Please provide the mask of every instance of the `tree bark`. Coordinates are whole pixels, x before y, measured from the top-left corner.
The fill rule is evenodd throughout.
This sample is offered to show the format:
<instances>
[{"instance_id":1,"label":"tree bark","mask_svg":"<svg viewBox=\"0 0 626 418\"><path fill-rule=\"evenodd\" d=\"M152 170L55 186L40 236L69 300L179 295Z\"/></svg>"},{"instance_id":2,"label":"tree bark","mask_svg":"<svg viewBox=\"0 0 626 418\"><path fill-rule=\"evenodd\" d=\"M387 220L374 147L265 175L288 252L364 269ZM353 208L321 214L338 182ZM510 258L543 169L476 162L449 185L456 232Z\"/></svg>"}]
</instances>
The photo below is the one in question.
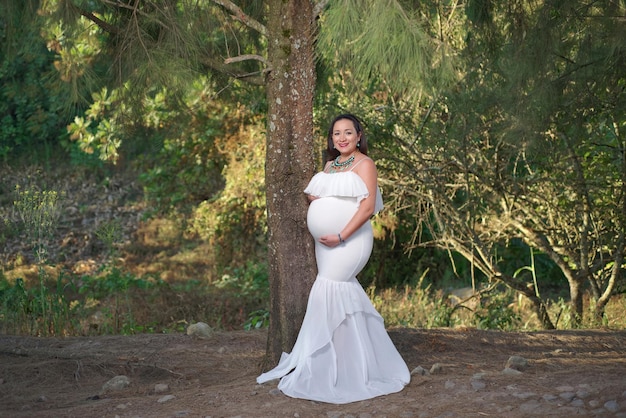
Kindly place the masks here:
<instances>
[{"instance_id":1,"label":"tree bark","mask_svg":"<svg viewBox=\"0 0 626 418\"><path fill-rule=\"evenodd\" d=\"M570 300L572 327L578 328L582 323L583 311L583 281L579 277L575 277L569 278L568 276L568 280L570 291Z\"/></svg>"},{"instance_id":2,"label":"tree bark","mask_svg":"<svg viewBox=\"0 0 626 418\"><path fill-rule=\"evenodd\" d=\"M314 244L306 225L306 215L308 203L303 191L315 170L313 155L313 101L315 84L314 43L316 23L313 17L313 2L306 0L271 0L268 4L268 61L270 68L266 83L268 105L266 172L266 187L269 235L268 243L270 295L270 321L266 354L262 368L266 369L276 364L282 352L291 351L299 330L306 308L307 297L316 274Z\"/></svg>"}]
</instances>

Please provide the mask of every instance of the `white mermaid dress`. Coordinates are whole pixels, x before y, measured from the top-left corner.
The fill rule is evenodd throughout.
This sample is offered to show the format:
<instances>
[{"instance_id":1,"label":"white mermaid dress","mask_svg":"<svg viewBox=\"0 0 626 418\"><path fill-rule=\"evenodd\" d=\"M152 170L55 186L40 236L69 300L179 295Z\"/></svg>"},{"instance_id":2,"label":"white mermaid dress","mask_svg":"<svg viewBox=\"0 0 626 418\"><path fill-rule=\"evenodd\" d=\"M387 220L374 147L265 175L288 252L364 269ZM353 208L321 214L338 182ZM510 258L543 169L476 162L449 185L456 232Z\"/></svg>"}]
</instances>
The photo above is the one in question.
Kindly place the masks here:
<instances>
[{"instance_id":1,"label":"white mermaid dress","mask_svg":"<svg viewBox=\"0 0 626 418\"><path fill-rule=\"evenodd\" d=\"M383 319L373 306L356 277L366 264L371 254L373 243L373 234L371 223L367 222L341 245L331 248L318 242L319 237L326 234L335 234L344 227L356 211L361 200L368 196L368 190L362 179L353 171L330 174L323 172L315 174L304 192L319 198L311 202L307 217L308 229L314 238L318 274L310 292L306 313L296 342L291 353L283 353L278 365L273 369L259 376L256 382L261 383L280 378L278 387L284 394L293 397L338 404L354 402L400 391L410 380L409 370L385 330ZM383 208L382 198L379 191L376 197L376 213Z\"/></svg>"}]
</instances>

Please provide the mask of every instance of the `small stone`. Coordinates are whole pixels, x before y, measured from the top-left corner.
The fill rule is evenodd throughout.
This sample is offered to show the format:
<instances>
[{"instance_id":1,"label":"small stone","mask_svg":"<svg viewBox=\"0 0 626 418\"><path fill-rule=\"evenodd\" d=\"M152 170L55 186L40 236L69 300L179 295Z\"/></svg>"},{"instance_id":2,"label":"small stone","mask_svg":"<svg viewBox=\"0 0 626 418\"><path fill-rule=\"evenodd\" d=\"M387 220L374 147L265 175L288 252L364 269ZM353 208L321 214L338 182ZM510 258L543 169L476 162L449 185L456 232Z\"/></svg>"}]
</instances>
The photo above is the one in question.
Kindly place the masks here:
<instances>
[{"instance_id":1,"label":"small stone","mask_svg":"<svg viewBox=\"0 0 626 418\"><path fill-rule=\"evenodd\" d=\"M561 406L558 411L559 411L559 416L567 417L584 416L588 416L586 411L585 410L578 407L568 406Z\"/></svg>"},{"instance_id":2,"label":"small stone","mask_svg":"<svg viewBox=\"0 0 626 418\"><path fill-rule=\"evenodd\" d=\"M604 403L604 408L611 412L615 413L616 412L619 410L619 405L615 400L611 400Z\"/></svg>"},{"instance_id":3,"label":"small stone","mask_svg":"<svg viewBox=\"0 0 626 418\"><path fill-rule=\"evenodd\" d=\"M189 325L187 329L187 333L188 335L206 339L211 338L214 334L213 329L207 324L203 322L197 322L197 323Z\"/></svg>"},{"instance_id":4,"label":"small stone","mask_svg":"<svg viewBox=\"0 0 626 418\"><path fill-rule=\"evenodd\" d=\"M542 396L542 399L549 402L553 402L559 399L556 395L548 394Z\"/></svg>"},{"instance_id":5,"label":"small stone","mask_svg":"<svg viewBox=\"0 0 626 418\"><path fill-rule=\"evenodd\" d=\"M445 389L453 389L455 387L455 383L453 381L447 380L444 385Z\"/></svg>"},{"instance_id":6,"label":"small stone","mask_svg":"<svg viewBox=\"0 0 626 418\"><path fill-rule=\"evenodd\" d=\"M505 368L502 372L502 374L511 376L515 376L523 374L521 371L515 369L509 368Z\"/></svg>"},{"instance_id":7,"label":"small stone","mask_svg":"<svg viewBox=\"0 0 626 418\"><path fill-rule=\"evenodd\" d=\"M541 408L541 404L536 400L530 400L520 405L519 410L524 413L533 413Z\"/></svg>"},{"instance_id":8,"label":"small stone","mask_svg":"<svg viewBox=\"0 0 626 418\"><path fill-rule=\"evenodd\" d=\"M281 392L278 388L274 388L269 391L269 394L274 396L282 394L281 393Z\"/></svg>"},{"instance_id":9,"label":"small stone","mask_svg":"<svg viewBox=\"0 0 626 418\"><path fill-rule=\"evenodd\" d=\"M563 385L565 386L558 386L556 389L557 391L562 392L573 392L574 390L575 389L571 386Z\"/></svg>"},{"instance_id":10,"label":"small stone","mask_svg":"<svg viewBox=\"0 0 626 418\"><path fill-rule=\"evenodd\" d=\"M508 413L512 411L512 410L516 408L512 405L505 405L497 407L497 412L502 416L506 416L506 413Z\"/></svg>"},{"instance_id":11,"label":"small stone","mask_svg":"<svg viewBox=\"0 0 626 418\"><path fill-rule=\"evenodd\" d=\"M440 363L436 363L434 364L433 364L430 370L430 374L437 374L442 373L443 369L443 367Z\"/></svg>"},{"instance_id":12,"label":"small stone","mask_svg":"<svg viewBox=\"0 0 626 418\"><path fill-rule=\"evenodd\" d=\"M170 394L162 397L157 400L158 403L164 403L169 401L175 399L175 396Z\"/></svg>"},{"instance_id":13,"label":"small stone","mask_svg":"<svg viewBox=\"0 0 626 418\"><path fill-rule=\"evenodd\" d=\"M163 393L168 391L169 390L169 386L168 385L163 383L160 383L155 385L154 390L155 393Z\"/></svg>"},{"instance_id":14,"label":"small stone","mask_svg":"<svg viewBox=\"0 0 626 418\"><path fill-rule=\"evenodd\" d=\"M559 394L560 398L561 398L567 401L572 401L575 397L575 393L573 392L563 392Z\"/></svg>"},{"instance_id":15,"label":"small stone","mask_svg":"<svg viewBox=\"0 0 626 418\"><path fill-rule=\"evenodd\" d=\"M592 400L590 401L589 402L589 406L592 408L598 408L601 404L599 400Z\"/></svg>"},{"instance_id":16,"label":"small stone","mask_svg":"<svg viewBox=\"0 0 626 418\"><path fill-rule=\"evenodd\" d=\"M532 392L519 392L521 393L516 393L512 395L515 397L521 399L528 399L536 396L536 394Z\"/></svg>"},{"instance_id":17,"label":"small stone","mask_svg":"<svg viewBox=\"0 0 626 418\"><path fill-rule=\"evenodd\" d=\"M48 398L44 395L40 395L37 399L36 401L39 402L47 402L48 400Z\"/></svg>"},{"instance_id":18,"label":"small stone","mask_svg":"<svg viewBox=\"0 0 626 418\"><path fill-rule=\"evenodd\" d=\"M423 376L428 374L428 371L423 368L424 367L418 366L411 371L411 375L419 375Z\"/></svg>"},{"instance_id":19,"label":"small stone","mask_svg":"<svg viewBox=\"0 0 626 418\"><path fill-rule=\"evenodd\" d=\"M571 405L571 406L578 407L584 407L585 405L585 404L584 400L577 398L576 398L572 400Z\"/></svg>"},{"instance_id":20,"label":"small stone","mask_svg":"<svg viewBox=\"0 0 626 418\"><path fill-rule=\"evenodd\" d=\"M485 382L481 380L478 380L472 379L470 383L471 387L476 391L478 391L484 389L486 386Z\"/></svg>"},{"instance_id":21,"label":"small stone","mask_svg":"<svg viewBox=\"0 0 626 418\"><path fill-rule=\"evenodd\" d=\"M509 357L509 358L506 363L505 368L509 368L521 371L527 368L528 366L528 361L524 358L523 357L514 355L514 356Z\"/></svg>"},{"instance_id":22,"label":"small stone","mask_svg":"<svg viewBox=\"0 0 626 418\"><path fill-rule=\"evenodd\" d=\"M115 391L123 390L130 385L130 380L127 376L123 375L119 375L114 377L105 383L102 388L102 392Z\"/></svg>"}]
</instances>

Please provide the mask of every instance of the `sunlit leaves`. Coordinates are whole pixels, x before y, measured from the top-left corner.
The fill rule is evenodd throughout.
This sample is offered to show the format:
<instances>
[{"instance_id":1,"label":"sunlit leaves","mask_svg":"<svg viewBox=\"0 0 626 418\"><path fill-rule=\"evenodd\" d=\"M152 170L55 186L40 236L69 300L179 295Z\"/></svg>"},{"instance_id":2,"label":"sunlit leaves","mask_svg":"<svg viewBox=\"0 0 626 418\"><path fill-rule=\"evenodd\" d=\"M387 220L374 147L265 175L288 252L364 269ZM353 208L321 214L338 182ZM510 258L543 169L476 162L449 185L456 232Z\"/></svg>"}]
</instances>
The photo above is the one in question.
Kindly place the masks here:
<instances>
[{"instance_id":1,"label":"sunlit leaves","mask_svg":"<svg viewBox=\"0 0 626 418\"><path fill-rule=\"evenodd\" d=\"M124 116L125 105L116 102L117 94L115 90L112 95L108 95L108 91L105 87L101 92L93 94L93 104L85 113L85 117L76 117L73 123L69 124L67 129L70 135L70 140L75 140L83 151L90 154L96 153L102 160L115 162L119 155L118 150L121 144L121 137L123 130L118 121ZM118 108L111 107L114 103L120 107Z\"/></svg>"}]
</instances>

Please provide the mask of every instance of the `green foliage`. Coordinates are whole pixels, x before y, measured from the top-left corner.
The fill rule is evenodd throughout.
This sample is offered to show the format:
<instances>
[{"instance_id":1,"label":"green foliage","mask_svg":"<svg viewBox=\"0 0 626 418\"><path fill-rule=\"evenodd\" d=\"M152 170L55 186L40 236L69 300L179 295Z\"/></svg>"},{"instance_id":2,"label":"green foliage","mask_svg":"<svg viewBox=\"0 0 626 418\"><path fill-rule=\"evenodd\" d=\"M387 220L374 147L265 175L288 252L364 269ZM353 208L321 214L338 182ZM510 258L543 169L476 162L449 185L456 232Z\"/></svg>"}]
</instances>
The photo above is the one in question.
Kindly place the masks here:
<instances>
[{"instance_id":1,"label":"green foliage","mask_svg":"<svg viewBox=\"0 0 626 418\"><path fill-rule=\"evenodd\" d=\"M511 299L506 292L501 292L487 298L484 306L474 314L477 328L482 329L496 329L506 331L518 329L521 319L519 315L510 307Z\"/></svg>"},{"instance_id":2,"label":"green foliage","mask_svg":"<svg viewBox=\"0 0 626 418\"><path fill-rule=\"evenodd\" d=\"M81 277L81 287L79 292L86 295L90 298L96 299L100 299L115 295L121 296L129 293L130 289L151 289L163 283L150 277L137 277L129 272L124 272L118 268L114 267L103 272L103 274L95 276L85 276Z\"/></svg>"},{"instance_id":3,"label":"green foliage","mask_svg":"<svg viewBox=\"0 0 626 418\"><path fill-rule=\"evenodd\" d=\"M455 311L453 307L452 307L443 300L439 298L437 298L434 305L434 308L431 314L427 319L426 326L427 328L448 327L454 327L459 321L456 320L453 315Z\"/></svg>"},{"instance_id":4,"label":"green foliage","mask_svg":"<svg viewBox=\"0 0 626 418\"><path fill-rule=\"evenodd\" d=\"M162 141L168 126L180 116L180 112L175 110L174 98L168 95L167 90L149 91L143 98L143 103L138 104L135 99L128 97L129 92L127 88L123 88L110 90L105 87L98 92L92 93L92 102L82 117L77 115L67 128L70 142L64 142L65 146L71 150L74 142L86 155L92 155L100 160L116 163L123 158L132 158L146 151L139 146L146 143L151 144L150 149L157 149Z\"/></svg>"},{"instance_id":5,"label":"green foliage","mask_svg":"<svg viewBox=\"0 0 626 418\"><path fill-rule=\"evenodd\" d=\"M562 271L547 255L527 246L525 243L518 239L512 239L505 248L502 248L499 252L502 262L503 269L515 279L519 279L533 286L537 295L539 296L545 293L546 296L555 297L568 293L563 289L563 285L566 281Z\"/></svg>"},{"instance_id":6,"label":"green foliage","mask_svg":"<svg viewBox=\"0 0 626 418\"><path fill-rule=\"evenodd\" d=\"M76 141L82 151L88 154L94 154L104 161L116 161L119 157L118 150L122 142L120 136L123 132L120 122L125 114L126 106L122 105L120 107L119 98L117 89L110 94L105 87L101 92L93 94L93 102L89 109L85 112L85 117L76 117L72 123L67 127L70 134L70 139Z\"/></svg>"},{"instance_id":7,"label":"green foliage","mask_svg":"<svg viewBox=\"0 0 626 418\"><path fill-rule=\"evenodd\" d=\"M459 20L452 7L449 16L442 16L443 7L436 7L430 2L384 2L373 0L343 0L330 3L321 20L321 29L318 43L320 54L330 62L338 62L340 67L345 65L361 82L357 85L367 84L373 78L380 77L386 81L392 90L403 94L437 90L452 83L458 77L454 68L457 64L455 55L449 49L459 35L447 27L447 22ZM445 42L441 42L440 36L445 33ZM453 42L449 41L448 36L455 38ZM441 25L436 27L437 20ZM444 21L446 26L442 27Z\"/></svg>"},{"instance_id":8,"label":"green foliage","mask_svg":"<svg viewBox=\"0 0 626 418\"><path fill-rule=\"evenodd\" d=\"M46 260L47 244L55 229L60 218L61 204L58 192L52 191L24 190L18 185L15 190L16 198L14 202L14 206L21 221L21 226L25 236L31 244L36 255L38 262L42 262Z\"/></svg>"},{"instance_id":9,"label":"green foliage","mask_svg":"<svg viewBox=\"0 0 626 418\"><path fill-rule=\"evenodd\" d=\"M12 286L4 277L0 278L0 329L5 333L27 334L41 336L56 336L75 335L79 327L76 315L79 308L77 304L71 302L70 295L75 289L75 284L60 274L53 286L49 286L46 281L47 275L40 270L38 285L31 288L27 287L23 279L18 278Z\"/></svg>"},{"instance_id":10,"label":"green foliage","mask_svg":"<svg viewBox=\"0 0 626 418\"><path fill-rule=\"evenodd\" d=\"M553 305L553 311L556 311L555 318L555 327L563 329L577 328L578 326L573 319L572 311L571 310L571 306L564 298L560 297L555 302Z\"/></svg>"},{"instance_id":11,"label":"green foliage","mask_svg":"<svg viewBox=\"0 0 626 418\"><path fill-rule=\"evenodd\" d=\"M367 293L375 307L383 317L387 326L417 327L424 328L453 326L456 322L452 315L454 310L445 300L441 291L433 291L430 285L425 286L424 282L428 281L428 270L420 276L416 284L408 284L400 288L383 288L379 290L372 286L367 288Z\"/></svg>"},{"instance_id":12,"label":"green foliage","mask_svg":"<svg viewBox=\"0 0 626 418\"><path fill-rule=\"evenodd\" d=\"M247 320L244 324L244 330L248 331L255 329L265 328L269 326L269 320L270 316L269 311L265 309L261 309L250 313Z\"/></svg>"},{"instance_id":13,"label":"green foliage","mask_svg":"<svg viewBox=\"0 0 626 418\"><path fill-rule=\"evenodd\" d=\"M105 245L107 249L109 259L116 256L117 250L117 245L121 242L122 238L122 227L119 220L114 219L103 222L96 231L96 235Z\"/></svg>"},{"instance_id":14,"label":"green foliage","mask_svg":"<svg viewBox=\"0 0 626 418\"><path fill-rule=\"evenodd\" d=\"M267 274L262 267L251 266L247 272L241 272L242 276L224 279L219 286L207 287L189 282L182 286L171 286L167 283L150 278L137 277L117 269L110 269L97 276L84 276L78 279L61 275L53 286L42 279L38 285L29 287L23 279L18 279L11 285L4 277L0 282L0 329L6 333L25 334L46 336L55 335L106 334L132 334L140 332L156 332L169 330L184 331L185 325L192 317L182 318L173 324L165 321L169 320L158 310L171 310L166 306L153 306L146 313L143 301L159 305L163 296L175 291L177 299L202 300L209 305L216 302L215 293L225 291L228 302L234 302L237 310L245 309L252 299L258 300L256 310L251 310L243 327L248 330L267 326L269 317L267 311L258 307L267 302ZM218 325L229 327L235 318L205 317L201 319ZM195 315L201 314L201 309L197 309ZM215 312L214 316L226 313ZM186 315L194 314L187 310Z\"/></svg>"},{"instance_id":15,"label":"green foliage","mask_svg":"<svg viewBox=\"0 0 626 418\"><path fill-rule=\"evenodd\" d=\"M241 296L255 296L265 300L269 296L268 271L266 263L255 264L249 262L242 268L234 267L231 272L223 275L221 279L213 284L217 289L228 289Z\"/></svg>"},{"instance_id":16,"label":"green foliage","mask_svg":"<svg viewBox=\"0 0 626 418\"><path fill-rule=\"evenodd\" d=\"M193 218L192 230L209 243L216 251L216 263L217 271L245 265L251 261L255 263L264 257L266 242L266 227L264 169L265 141L260 139L264 136L257 120L246 128L216 140L216 148L220 150L226 160L222 174L225 183L223 189L213 198L198 205Z\"/></svg>"},{"instance_id":17,"label":"green foliage","mask_svg":"<svg viewBox=\"0 0 626 418\"><path fill-rule=\"evenodd\" d=\"M144 331L149 324L138 324L133 313L133 293L153 289L164 283L150 278L137 277L127 272L122 272L118 267L107 268L101 276L85 276L81 278L80 293L86 301L94 301L94 307L100 305L97 301L113 300L110 305L106 305L98 310L99 315L96 322L98 329L98 333L113 334L131 334Z\"/></svg>"},{"instance_id":18,"label":"green foliage","mask_svg":"<svg viewBox=\"0 0 626 418\"><path fill-rule=\"evenodd\" d=\"M161 147L158 151L146 154L140 157L139 164L143 171L140 176L147 198L157 211L164 212L175 210L182 210L188 206L212 198L225 184L220 174L225 164L225 156L215 144L218 139L229 134L233 129L237 129L238 111L234 112L227 104L220 101L206 100L213 95L213 83L205 78L199 78L189 90L185 104L186 111L173 118L180 103L167 100L160 107L159 112L151 111L146 115L146 122L155 129L159 129L162 138Z\"/></svg>"},{"instance_id":19,"label":"green foliage","mask_svg":"<svg viewBox=\"0 0 626 418\"><path fill-rule=\"evenodd\" d=\"M27 156L32 160L38 156L47 159L56 142L64 135L67 116L63 108L66 98L66 93L58 89L54 82L56 71L53 65L54 55L46 49L44 40L39 36L37 25L22 28L22 34L18 41L14 39L16 52L9 55L0 51L0 158L6 161L12 156Z\"/></svg>"}]
</instances>

